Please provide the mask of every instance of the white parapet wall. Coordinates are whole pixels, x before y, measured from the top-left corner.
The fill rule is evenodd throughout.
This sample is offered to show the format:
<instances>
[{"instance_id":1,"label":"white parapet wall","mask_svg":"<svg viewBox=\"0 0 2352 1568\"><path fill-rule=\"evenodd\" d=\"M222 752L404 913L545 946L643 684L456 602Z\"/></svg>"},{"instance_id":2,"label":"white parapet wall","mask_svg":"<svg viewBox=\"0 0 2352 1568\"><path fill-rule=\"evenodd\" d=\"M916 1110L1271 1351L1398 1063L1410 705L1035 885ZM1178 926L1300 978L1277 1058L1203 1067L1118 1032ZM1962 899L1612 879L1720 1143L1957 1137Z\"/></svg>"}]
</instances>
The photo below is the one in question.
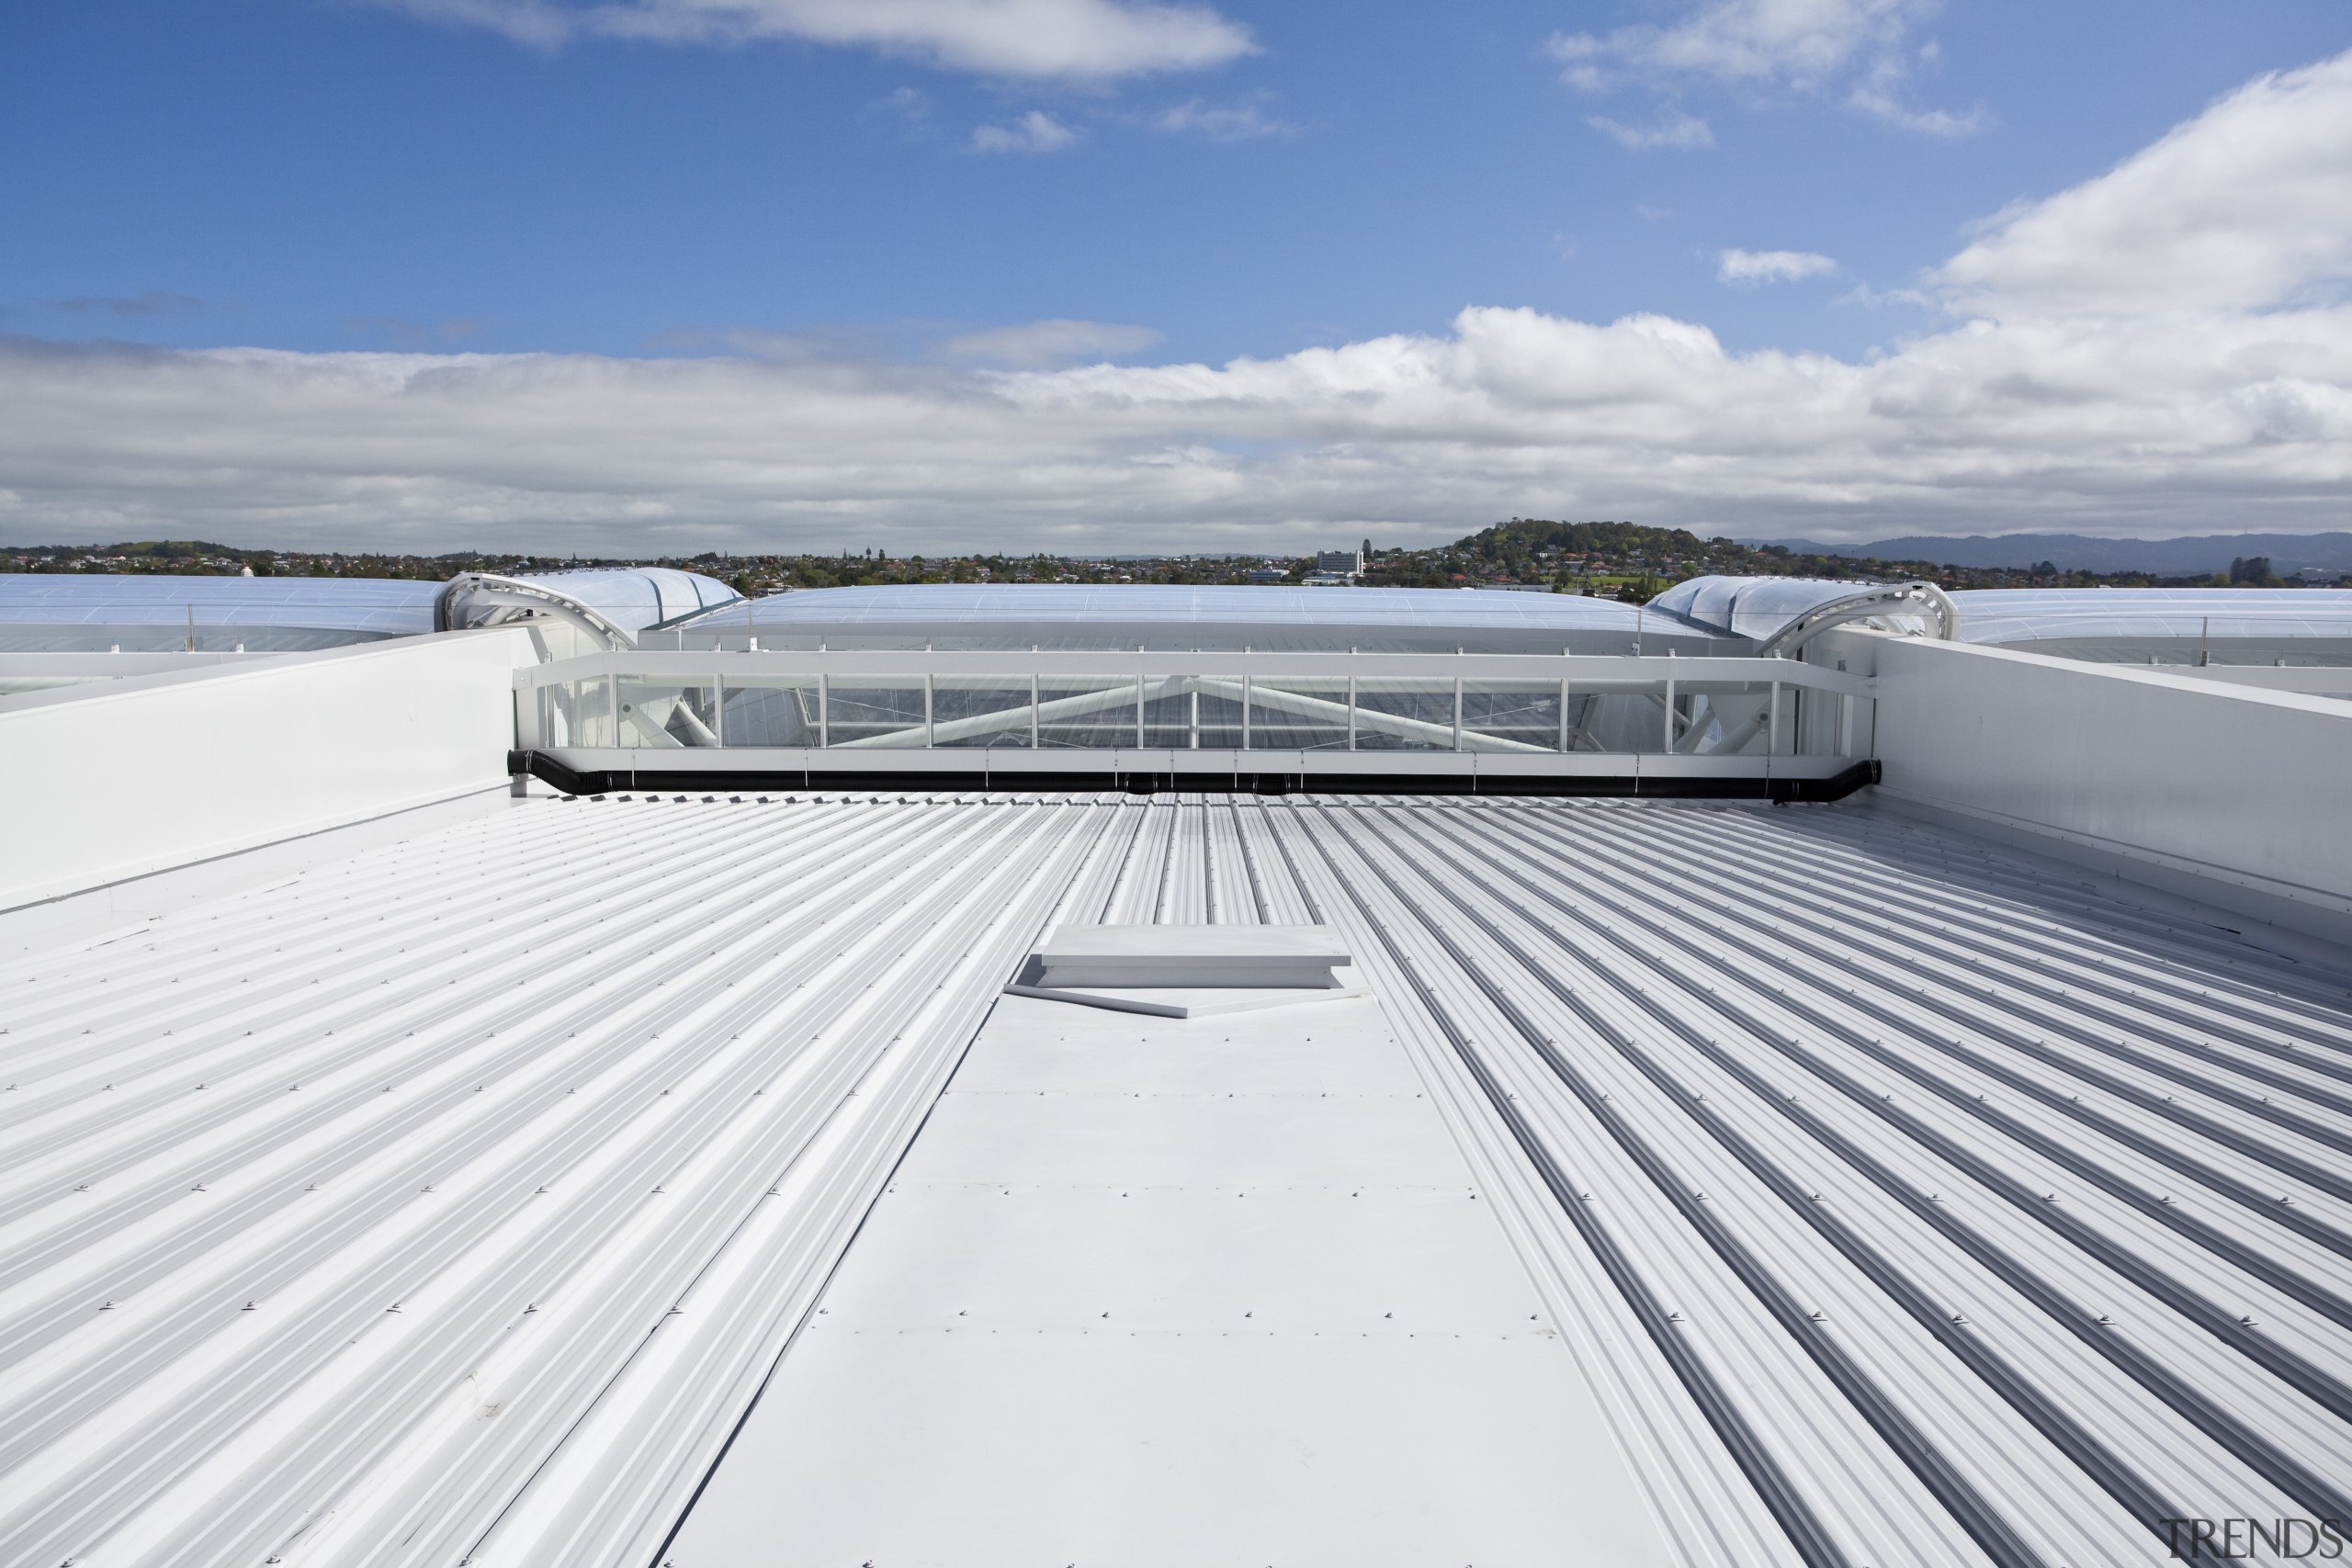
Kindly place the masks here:
<instances>
[{"instance_id":1,"label":"white parapet wall","mask_svg":"<svg viewBox=\"0 0 2352 1568\"><path fill-rule=\"evenodd\" d=\"M2342 831L2347 786L2352 784L2352 703L2294 693L2259 690L2133 666L2092 663L1974 646L1858 632L1834 634L1830 652L1877 681L1874 750L1883 769L1880 795L2124 878L2226 908L2305 936L2352 942L2352 836Z\"/></svg>"},{"instance_id":2,"label":"white parapet wall","mask_svg":"<svg viewBox=\"0 0 2352 1568\"><path fill-rule=\"evenodd\" d=\"M513 627L420 637L67 689L0 701L0 818L8 824L6 854L0 856L1 911L492 788L504 782L513 733L513 670L540 657L529 630Z\"/></svg>"}]
</instances>

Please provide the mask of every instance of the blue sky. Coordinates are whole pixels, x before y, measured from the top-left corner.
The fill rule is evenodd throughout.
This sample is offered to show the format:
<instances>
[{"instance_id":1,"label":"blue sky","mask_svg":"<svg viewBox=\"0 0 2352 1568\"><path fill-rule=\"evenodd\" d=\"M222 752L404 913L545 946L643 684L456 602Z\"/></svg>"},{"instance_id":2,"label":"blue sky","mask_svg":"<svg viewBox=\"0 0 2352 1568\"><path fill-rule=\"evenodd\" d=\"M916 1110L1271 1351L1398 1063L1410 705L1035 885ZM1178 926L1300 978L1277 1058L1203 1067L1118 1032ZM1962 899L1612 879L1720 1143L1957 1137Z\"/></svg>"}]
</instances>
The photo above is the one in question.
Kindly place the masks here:
<instances>
[{"instance_id":1,"label":"blue sky","mask_svg":"<svg viewBox=\"0 0 2352 1568\"><path fill-rule=\"evenodd\" d=\"M1398 339L1466 355L1465 309L1594 326L1650 315L1705 330L1731 365L1815 355L1862 368L1954 329L1973 306L1931 280L1993 222L2094 181L2265 73L2318 66L2352 46L2352 13L2338 0L2062 6L1804 0L1160 6L1114 0L639 0L603 6L509 0L91 4L0 17L0 260L1 407L78 354L128 382L86 419L103 430L186 379L280 350L277 375L356 373L345 355L379 356L373 375L486 375L472 395L540 429L547 377L650 376L666 360L710 378L730 485L696 493L673 450L610 482L484 473L455 427L405 452L341 451L301 414L307 465L240 460L253 504L142 458L187 424L97 438L79 485L0 444L0 538L209 519L227 532L461 537L790 544L962 513L971 542L1224 546L1239 534L1371 525L1433 536L1515 510L1628 515L1744 533L2346 526L2325 466L2231 480L2235 458L2183 457L2200 515L2069 479L2085 455L2053 457L2049 485L1980 476L1965 506L1923 492L1872 435L1869 498L1775 469L1780 434L1749 440L1710 490L1657 479L1682 423L1614 435L1654 459L1614 488L1522 432L1483 462L1406 412L1340 431L1307 389L1294 419L1264 418L1268 389L1162 419L1122 446L1096 416L1239 359L1319 375L1314 348L1374 359ZM924 397L991 403L1042 466L1108 468L1033 493L955 443L917 452L880 425ZM808 402L857 407L838 440L881 431L854 483L779 446L768 419L800 424ZM2325 258L2245 310L2335 307L2342 268ZM231 437L288 431L266 387ZM2334 134L2334 109L2304 104L2281 144ZM1135 474L1151 467L1185 476L1146 497ZM1111 389L1110 369L1167 374ZM196 355L126 358L126 343Z\"/></svg>"}]
</instances>

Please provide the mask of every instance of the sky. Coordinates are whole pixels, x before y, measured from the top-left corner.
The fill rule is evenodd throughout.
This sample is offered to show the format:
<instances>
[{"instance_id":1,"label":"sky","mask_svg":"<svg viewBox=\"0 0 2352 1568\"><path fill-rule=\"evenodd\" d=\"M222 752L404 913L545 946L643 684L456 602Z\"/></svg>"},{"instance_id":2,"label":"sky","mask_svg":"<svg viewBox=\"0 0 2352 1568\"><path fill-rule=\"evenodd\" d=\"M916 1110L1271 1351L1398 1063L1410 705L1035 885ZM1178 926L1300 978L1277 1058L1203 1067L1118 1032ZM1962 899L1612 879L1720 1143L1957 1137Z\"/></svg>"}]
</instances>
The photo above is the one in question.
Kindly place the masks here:
<instances>
[{"instance_id":1,"label":"sky","mask_svg":"<svg viewBox=\"0 0 2352 1568\"><path fill-rule=\"evenodd\" d=\"M2352 8L2338 1L1549 0L1152 3L1128 0L85 0L0 9L0 543L195 536L254 547L648 554L723 550L1298 550L1340 542L1433 544L1511 515L1623 519L1745 538L2059 531L2132 536L2352 529Z\"/></svg>"}]
</instances>

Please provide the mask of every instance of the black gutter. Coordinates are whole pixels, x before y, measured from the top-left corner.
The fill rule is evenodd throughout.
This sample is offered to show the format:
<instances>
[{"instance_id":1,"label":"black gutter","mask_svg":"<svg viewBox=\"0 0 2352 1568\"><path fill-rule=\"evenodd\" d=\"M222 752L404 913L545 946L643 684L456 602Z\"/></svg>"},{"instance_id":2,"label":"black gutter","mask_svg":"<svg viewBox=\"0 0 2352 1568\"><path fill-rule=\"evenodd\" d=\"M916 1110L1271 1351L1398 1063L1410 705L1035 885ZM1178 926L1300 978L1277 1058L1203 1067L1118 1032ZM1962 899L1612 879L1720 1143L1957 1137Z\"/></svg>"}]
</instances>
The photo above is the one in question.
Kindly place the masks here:
<instances>
[{"instance_id":1,"label":"black gutter","mask_svg":"<svg viewBox=\"0 0 2352 1568\"><path fill-rule=\"evenodd\" d=\"M1832 803L1880 781L1879 761L1864 760L1826 779L1703 778L1642 778L1632 773L1578 776L1134 771L1101 767L997 773L990 769L896 771L881 769L730 770L669 768L637 770L575 770L546 751L516 750L508 752L509 774L534 776L568 795L601 795L623 791L721 791L811 789L898 792L989 790L1024 793L1115 790L1139 795L1177 792L1281 795L1302 793L1750 800L1808 803Z\"/></svg>"}]
</instances>

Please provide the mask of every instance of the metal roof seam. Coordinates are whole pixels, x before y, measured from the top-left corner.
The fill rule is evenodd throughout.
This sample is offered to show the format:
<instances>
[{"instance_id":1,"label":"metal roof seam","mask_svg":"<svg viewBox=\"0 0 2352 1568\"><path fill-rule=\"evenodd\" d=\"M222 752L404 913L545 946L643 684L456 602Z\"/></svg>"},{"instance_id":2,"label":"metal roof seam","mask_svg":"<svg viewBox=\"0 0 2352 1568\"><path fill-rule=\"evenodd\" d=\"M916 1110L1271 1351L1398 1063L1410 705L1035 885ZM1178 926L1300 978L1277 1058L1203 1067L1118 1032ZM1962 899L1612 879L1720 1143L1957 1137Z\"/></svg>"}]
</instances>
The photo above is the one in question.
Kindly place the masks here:
<instances>
[{"instance_id":1,"label":"metal roof seam","mask_svg":"<svg viewBox=\"0 0 2352 1568\"><path fill-rule=\"evenodd\" d=\"M1654 1292L1599 1218L1573 1198L1575 1185L1532 1131L1432 989L1432 979L1411 959L1311 822L1329 809L1317 807L1286 813L1340 901L1326 907L1370 937L1356 960L1388 978L1382 996L1394 1013L1408 999L1419 999L1417 1012L1437 1034L1424 1063L1453 1060L1466 1076L1461 1111L1478 1143L1498 1140L1542 1181L1551 1201L1540 1213L1579 1240L1555 1239L1544 1247L1565 1272L1579 1272L1575 1258L1590 1258L1624 1310L1671 1380L1638 1404L1656 1418L1672 1410L1688 1416L1652 1429L1668 1446L1730 1461L1729 1475L1708 1463L1697 1477L1683 1471L1665 1485L1659 1511L1671 1519L1692 1504L1681 1488L1702 1487L1701 1496L1722 1501L1709 1517L1728 1511L1748 1540L1764 1540L1810 1563L1839 1563L1845 1557L1814 1517L1814 1513L1686 1336L1672 1331L1670 1307ZM1699 1438L1683 1422L1692 1422L1713 1441ZM1274 840L1289 859L1284 834ZM1771 1518L1774 1526L1759 1526L1756 1514Z\"/></svg>"},{"instance_id":2,"label":"metal roof seam","mask_svg":"<svg viewBox=\"0 0 2352 1568\"><path fill-rule=\"evenodd\" d=\"M1932 1200L1857 1142L1833 1131L1811 1111L1767 1090L1759 1100L1781 1117L1804 1126L1817 1140L1826 1140L1846 1166L1861 1173L1981 1266L2062 1323L2085 1342L2113 1359L2136 1381L2163 1393L2165 1403L2240 1451L2251 1451L2267 1470L2325 1489L2295 1461L2170 1374L2164 1366L2132 1348L2129 1337L2093 1328L2090 1312L2064 1298L2042 1275L1957 1218L1951 1206ZM1730 1130L1724 1111L1674 1082L1653 1055L1628 1033L1588 1012L1587 1021L1615 1032L1615 1044L1679 1100L1684 1114L1702 1123L1761 1174L1775 1169L1778 1162L1758 1154L1752 1136ZM2340 1416L2345 1414L2344 1390L2320 1370L2240 1332L2234 1322L2208 1308L2203 1326L2222 1335L2295 1389ZM1679 1043L1740 1076L1739 1064L1646 989L1617 978L1638 1012L1663 1024ZM1554 973L1522 951L1514 953L1545 984L1557 984ZM1829 1213L1817 1205L1797 1205L1792 1210L1821 1224ZM2142 1273L2141 1282L2165 1288L2153 1273ZM2274 1407L2273 1418L2290 1418L2288 1408ZM2184 1310L2184 1298L2175 1295L2166 1304ZM2193 1342L2183 1348L2193 1359L2200 1348ZM1483 919L1465 906L1464 912L1476 922Z\"/></svg>"},{"instance_id":3,"label":"metal roof seam","mask_svg":"<svg viewBox=\"0 0 2352 1568\"><path fill-rule=\"evenodd\" d=\"M1578 1107L1591 1127L1564 1141L1589 1160L1607 1148L1622 1154L1630 1168L1613 1188L1621 1201L1656 1207L1660 1223L1669 1216L1697 1233L1704 1247L1682 1251L1700 1277L1719 1275L1724 1282L1711 1292L1713 1311L1742 1318L1752 1303L1762 1316L1738 1341L1753 1361L1749 1376L1768 1364L1761 1352L1793 1350L1822 1382L1822 1395L1805 1403L1824 1429L1835 1429L1839 1409L1860 1416L1943 1513L1996 1561L2028 1562L2033 1555L1975 1483L1842 1340L1815 1320L1754 1248L1730 1227L1702 1193L1722 1184L1678 1176L1662 1148L1639 1130L1626 1103L1588 1077L1529 1016L1524 1006L1488 976L1462 937L1433 919L1426 904L1407 896L1395 878L1419 876L1396 846L1383 842L1379 853L1398 863L1395 871L1383 867L1364 843L1354 847L1458 975L1498 1013L1497 1051L1515 1033L1569 1093L1560 1105ZM1851 1549L1870 1556L1880 1522L1840 1511L1844 1525L1860 1538ZM1656 1260L1675 1257L1678 1249L1663 1234L1648 1253ZM1552 1088L1541 1078L1525 1085L1540 1105ZM1825 1476L1804 1474L1812 1496L1819 1499ZM1902 1486L1880 1482L1881 1499L1901 1495ZM1903 1536L1935 1528L1924 1515ZM1949 1325L1935 1315L1929 1333L1951 1334ZM1770 1412L1759 1412L1770 1430L1780 1426ZM1436 883L1426 884L1444 898L1451 890ZM1342 824L1336 829L1344 840L1353 837Z\"/></svg>"},{"instance_id":4,"label":"metal roof seam","mask_svg":"<svg viewBox=\"0 0 2352 1568\"><path fill-rule=\"evenodd\" d=\"M1017 877L1024 890L1006 907L996 909L972 898L967 919L938 939L944 951L964 953L955 972L968 976L970 983L959 987L944 981L919 997L919 1009L945 1011L925 1051L899 1050L896 1111L869 1118L866 1126L894 1128L889 1137L873 1136L850 1200L839 1205L835 1229L845 1234L886 1177L918 1121L993 1001L992 986L1035 933L1060 884L1044 869L1084 841L1071 823L1022 815L1014 818L1036 847L1025 860L1007 860L1001 867L1007 880ZM598 1483L605 1535L597 1540L594 1523L560 1503L542 1503L542 1518L571 1513L579 1524L561 1555L565 1561L629 1562L649 1552L716 1455L725 1435L712 1418L741 1401L706 1402L710 1414L687 1422L673 1403L670 1422L676 1458L667 1467L645 1465L634 1431L629 1444L616 1449ZM755 1328L764 1351L748 1358L751 1366L763 1370L782 1350L790 1327L772 1321ZM634 1475L651 1470L662 1482L656 1489L641 1488L633 1509L628 1505L616 1463ZM493 1534L475 1554L481 1561L511 1560L524 1549ZM799 1313L813 1305L813 1287L796 1299ZM994 935L982 942L976 928L984 917ZM741 1351L720 1363L744 1365ZM618 1528L633 1513L634 1530ZM741 1375L731 1386L748 1393Z\"/></svg>"}]
</instances>

